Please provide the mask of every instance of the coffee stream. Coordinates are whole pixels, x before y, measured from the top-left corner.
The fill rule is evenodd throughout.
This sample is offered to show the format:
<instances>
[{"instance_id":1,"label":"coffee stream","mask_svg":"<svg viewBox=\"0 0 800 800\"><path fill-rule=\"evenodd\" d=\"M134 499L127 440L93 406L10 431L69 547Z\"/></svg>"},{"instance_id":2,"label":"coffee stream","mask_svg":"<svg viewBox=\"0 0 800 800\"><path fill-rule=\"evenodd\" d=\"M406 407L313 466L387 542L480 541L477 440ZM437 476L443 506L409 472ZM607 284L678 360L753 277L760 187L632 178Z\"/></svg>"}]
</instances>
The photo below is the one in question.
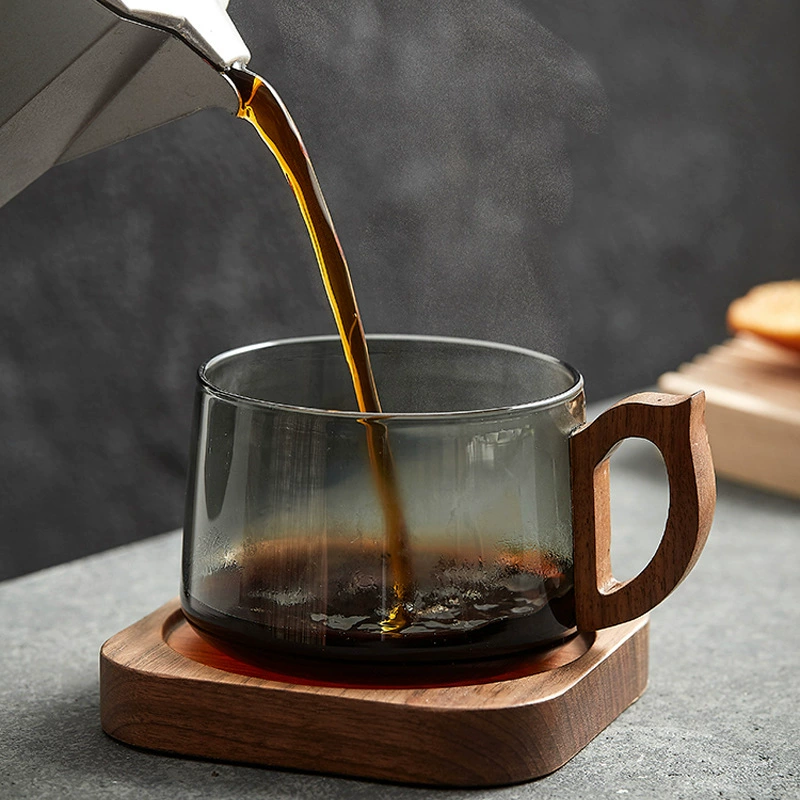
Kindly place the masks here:
<instances>
[{"instance_id":1,"label":"coffee stream","mask_svg":"<svg viewBox=\"0 0 800 800\"><path fill-rule=\"evenodd\" d=\"M305 222L315 253L328 299L332 309L353 383L359 410L368 413L380 413L381 407L370 363L368 348L347 263L312 165L297 128L280 98L269 85L259 77L247 71L232 69L227 72L239 95L240 105L238 116L251 123L279 163L291 187ZM380 625L384 633L399 632L411 622L412 576L408 550L407 529L400 500L386 426L378 421L364 419L371 469L384 515L395 600L394 605Z\"/></svg>"}]
</instances>

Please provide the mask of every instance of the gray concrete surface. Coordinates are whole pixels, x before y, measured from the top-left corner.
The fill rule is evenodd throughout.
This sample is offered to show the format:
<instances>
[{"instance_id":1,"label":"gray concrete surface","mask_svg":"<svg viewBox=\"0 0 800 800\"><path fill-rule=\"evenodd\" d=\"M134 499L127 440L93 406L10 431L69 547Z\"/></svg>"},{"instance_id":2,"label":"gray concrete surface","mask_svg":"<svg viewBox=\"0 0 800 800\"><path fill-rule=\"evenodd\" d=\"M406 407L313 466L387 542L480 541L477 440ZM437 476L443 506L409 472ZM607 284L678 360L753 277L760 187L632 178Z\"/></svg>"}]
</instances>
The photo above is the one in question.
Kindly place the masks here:
<instances>
[{"instance_id":1,"label":"gray concrete surface","mask_svg":"<svg viewBox=\"0 0 800 800\"><path fill-rule=\"evenodd\" d=\"M0 657L0 798L18 800L29 798L137 798L352 798L381 797L395 800L427 797L513 800L525 798L707 798L783 800L800 797L800 682L800 588L797 577L800 549L800 503L721 482L716 520L705 552L690 579L652 615L650 685L645 695L562 769L542 780L514 787L468 792L404 787L160 755L122 746L101 733L98 712L97 657L102 641L177 593L180 543L178 534L168 534L1 584L2 644ZM624 445L611 461L615 540L613 558L617 577L631 576L650 556L667 510L662 465L647 446Z\"/></svg>"}]
</instances>

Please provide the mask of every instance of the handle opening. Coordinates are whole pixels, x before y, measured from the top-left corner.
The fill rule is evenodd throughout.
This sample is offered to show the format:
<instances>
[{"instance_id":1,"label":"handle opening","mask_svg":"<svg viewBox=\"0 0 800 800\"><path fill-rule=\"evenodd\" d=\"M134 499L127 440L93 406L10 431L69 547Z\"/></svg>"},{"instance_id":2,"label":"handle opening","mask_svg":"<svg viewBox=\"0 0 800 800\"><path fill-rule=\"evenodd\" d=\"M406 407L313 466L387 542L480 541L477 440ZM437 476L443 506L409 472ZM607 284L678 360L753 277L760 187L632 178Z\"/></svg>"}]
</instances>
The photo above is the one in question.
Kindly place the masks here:
<instances>
[{"instance_id":1,"label":"handle opening","mask_svg":"<svg viewBox=\"0 0 800 800\"><path fill-rule=\"evenodd\" d=\"M692 569L706 541L712 520L716 494L715 480L704 420L705 395L701 392L691 396L676 396L654 393L644 393L627 398L606 411L594 422L573 434L570 443L572 485L576 620L579 630L593 630L608 627L642 616L669 595ZM619 443L631 437L647 439L662 452L669 483L669 510L664 532L653 557L640 573L628 581L621 582L614 580L611 564L609 457Z\"/></svg>"}]
</instances>

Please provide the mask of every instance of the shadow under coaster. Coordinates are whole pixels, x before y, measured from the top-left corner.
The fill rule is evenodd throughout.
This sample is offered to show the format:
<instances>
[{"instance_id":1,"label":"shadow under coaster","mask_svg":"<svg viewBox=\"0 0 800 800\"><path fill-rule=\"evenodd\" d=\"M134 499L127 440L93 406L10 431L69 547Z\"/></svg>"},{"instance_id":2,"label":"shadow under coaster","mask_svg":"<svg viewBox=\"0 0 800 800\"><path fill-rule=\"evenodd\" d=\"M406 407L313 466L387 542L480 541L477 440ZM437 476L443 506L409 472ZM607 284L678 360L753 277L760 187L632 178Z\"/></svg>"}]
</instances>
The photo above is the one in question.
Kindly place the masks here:
<instances>
[{"instance_id":1,"label":"shadow under coaster","mask_svg":"<svg viewBox=\"0 0 800 800\"><path fill-rule=\"evenodd\" d=\"M449 666L446 681L424 682L411 678L382 685L377 678L357 687L237 661L200 638L184 619L177 598L109 639L102 647L100 658L100 695L102 727L109 735L127 744L191 756L414 784L479 787L517 783L548 774L567 762L645 691L648 671L648 617L594 633L582 634L555 648L502 661ZM414 674L415 667L396 674Z\"/></svg>"}]
</instances>

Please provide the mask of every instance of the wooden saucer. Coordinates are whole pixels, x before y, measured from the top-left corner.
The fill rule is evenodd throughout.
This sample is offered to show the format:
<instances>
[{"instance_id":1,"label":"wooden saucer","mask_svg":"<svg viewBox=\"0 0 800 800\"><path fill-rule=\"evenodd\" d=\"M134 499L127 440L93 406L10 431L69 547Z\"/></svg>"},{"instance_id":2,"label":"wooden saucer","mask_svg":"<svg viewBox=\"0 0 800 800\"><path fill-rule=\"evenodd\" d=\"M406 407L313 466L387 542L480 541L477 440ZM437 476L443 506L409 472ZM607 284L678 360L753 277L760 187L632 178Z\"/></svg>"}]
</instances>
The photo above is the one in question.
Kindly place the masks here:
<instances>
[{"instance_id":1,"label":"wooden saucer","mask_svg":"<svg viewBox=\"0 0 800 800\"><path fill-rule=\"evenodd\" d=\"M232 659L199 638L183 618L177 598L105 642L100 653L100 696L102 728L111 736L128 744L184 755L407 783L447 786L491 786L521 782L547 774L562 766L645 691L648 671L648 617L574 639L546 653L521 656L494 677L483 668L476 671L476 683L466 680L463 671L437 685L415 685L412 677L402 687L351 686L305 678L300 679Z\"/></svg>"}]
</instances>

